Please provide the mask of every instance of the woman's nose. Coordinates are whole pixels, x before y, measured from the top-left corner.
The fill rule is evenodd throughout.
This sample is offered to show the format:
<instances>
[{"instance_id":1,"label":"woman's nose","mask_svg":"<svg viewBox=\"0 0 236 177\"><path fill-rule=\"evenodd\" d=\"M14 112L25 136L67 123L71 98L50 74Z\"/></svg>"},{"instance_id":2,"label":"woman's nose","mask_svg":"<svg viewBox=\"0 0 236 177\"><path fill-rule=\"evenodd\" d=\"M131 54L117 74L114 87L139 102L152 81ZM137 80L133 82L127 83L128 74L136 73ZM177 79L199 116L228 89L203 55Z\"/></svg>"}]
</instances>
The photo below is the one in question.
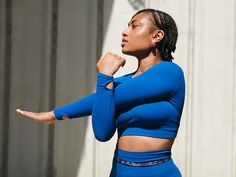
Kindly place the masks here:
<instances>
[{"instance_id":1,"label":"woman's nose","mask_svg":"<svg viewBox=\"0 0 236 177\"><path fill-rule=\"evenodd\" d=\"M122 35L123 37L128 35L128 28L126 28L122 33Z\"/></svg>"}]
</instances>

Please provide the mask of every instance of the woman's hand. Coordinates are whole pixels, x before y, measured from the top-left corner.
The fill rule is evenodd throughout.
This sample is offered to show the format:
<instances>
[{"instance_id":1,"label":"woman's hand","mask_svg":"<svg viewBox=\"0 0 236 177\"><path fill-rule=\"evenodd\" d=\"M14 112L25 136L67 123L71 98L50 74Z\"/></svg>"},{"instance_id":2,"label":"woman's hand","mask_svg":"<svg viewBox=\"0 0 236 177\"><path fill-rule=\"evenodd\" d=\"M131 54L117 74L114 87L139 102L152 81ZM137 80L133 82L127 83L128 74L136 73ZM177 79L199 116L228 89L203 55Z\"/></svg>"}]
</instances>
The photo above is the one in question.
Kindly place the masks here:
<instances>
[{"instance_id":1,"label":"woman's hand","mask_svg":"<svg viewBox=\"0 0 236 177\"><path fill-rule=\"evenodd\" d=\"M17 109L16 112L21 115L31 119L34 120L41 122L45 124L53 124L56 120L57 122L57 120L53 112L53 111L48 112L44 112L36 113L27 111L23 111L19 109Z\"/></svg>"},{"instance_id":2,"label":"woman's hand","mask_svg":"<svg viewBox=\"0 0 236 177\"><path fill-rule=\"evenodd\" d=\"M110 52L107 53L103 56L101 57L97 63L97 67L99 71L100 72L106 74L110 76L114 76L113 75L122 65L122 68L125 64L126 60L123 58L115 54L113 54Z\"/></svg>"}]
</instances>

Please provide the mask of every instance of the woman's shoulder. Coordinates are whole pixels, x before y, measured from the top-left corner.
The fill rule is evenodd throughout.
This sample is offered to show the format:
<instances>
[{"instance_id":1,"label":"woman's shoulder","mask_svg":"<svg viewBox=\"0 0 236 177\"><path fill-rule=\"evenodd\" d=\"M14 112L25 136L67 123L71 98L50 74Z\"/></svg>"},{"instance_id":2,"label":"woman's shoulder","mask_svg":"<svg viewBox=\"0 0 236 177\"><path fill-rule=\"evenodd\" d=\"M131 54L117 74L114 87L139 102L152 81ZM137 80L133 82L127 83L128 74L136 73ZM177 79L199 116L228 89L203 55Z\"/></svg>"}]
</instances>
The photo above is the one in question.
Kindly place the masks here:
<instances>
[{"instance_id":1,"label":"woman's shoulder","mask_svg":"<svg viewBox=\"0 0 236 177\"><path fill-rule=\"evenodd\" d=\"M161 68L166 71L168 72L172 72L170 71L174 72L178 72L183 73L183 70L181 66L176 63L167 61L162 61L161 64L160 66L159 64L160 68Z\"/></svg>"},{"instance_id":2,"label":"woman's shoulder","mask_svg":"<svg viewBox=\"0 0 236 177\"><path fill-rule=\"evenodd\" d=\"M181 66L174 62L164 61L160 62L162 63L162 66L172 67L177 69L181 69L182 70Z\"/></svg>"},{"instance_id":3,"label":"woman's shoulder","mask_svg":"<svg viewBox=\"0 0 236 177\"><path fill-rule=\"evenodd\" d=\"M157 66L159 67L156 67L155 74L164 76L172 78L177 78L184 79L185 75L183 70L177 63L165 61L163 61L158 65Z\"/></svg>"}]
</instances>

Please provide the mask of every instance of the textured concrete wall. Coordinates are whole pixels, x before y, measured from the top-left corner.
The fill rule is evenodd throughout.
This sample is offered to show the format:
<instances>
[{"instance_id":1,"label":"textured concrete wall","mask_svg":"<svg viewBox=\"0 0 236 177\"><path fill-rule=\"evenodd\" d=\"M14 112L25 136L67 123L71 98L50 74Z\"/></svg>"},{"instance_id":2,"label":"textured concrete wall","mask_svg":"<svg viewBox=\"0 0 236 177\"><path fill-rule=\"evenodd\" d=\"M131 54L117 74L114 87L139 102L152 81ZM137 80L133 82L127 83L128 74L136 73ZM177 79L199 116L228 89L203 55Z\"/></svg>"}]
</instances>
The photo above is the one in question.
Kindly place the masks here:
<instances>
[{"instance_id":1,"label":"textured concrete wall","mask_svg":"<svg viewBox=\"0 0 236 177\"><path fill-rule=\"evenodd\" d=\"M95 81L96 75L96 37L97 23L96 19L97 13L97 4L92 1L78 0L80 1L69 0L69 1L60 1L58 28L58 54L57 67L56 96L56 102L58 106L66 104L81 98L93 91L96 80ZM76 119L66 122L61 122L55 125L55 159L56 177L72 176L76 176L78 172L80 176L93 176L94 173L93 168L93 163L92 159L94 159L93 145L95 140L92 132L86 137L87 126L90 120L86 118L81 119ZM90 152L86 158L85 154L85 150ZM84 147L89 142L90 147Z\"/></svg>"},{"instance_id":2,"label":"textured concrete wall","mask_svg":"<svg viewBox=\"0 0 236 177\"><path fill-rule=\"evenodd\" d=\"M32 0L6 1L0 0L0 62L0 89L0 144L1 153L0 158L0 177L22 176L26 177L45 176L77 176L78 170L83 154L83 150L88 119L73 120L67 123L61 122L55 125L48 126L16 115L15 109L20 108L36 112L49 110L56 106L63 105L76 100L85 95L93 91L96 77L97 43L97 1L90 1L84 0L76 1L40 0L42 1ZM95 137L91 136L91 141L95 141ZM86 176L84 172L79 176ZM93 177L93 172L89 175Z\"/></svg>"},{"instance_id":3,"label":"textured concrete wall","mask_svg":"<svg viewBox=\"0 0 236 177\"><path fill-rule=\"evenodd\" d=\"M1 94L0 101L0 117L3 117L3 113L4 107L3 108L4 102L4 97L3 99L4 91L4 75L5 77L4 70L4 62L5 64L3 57L4 59L4 35L5 31L4 27L5 9L5 2L2 0L0 0L0 96ZM0 159L3 159L3 140L3 136L0 136ZM3 125L4 123L2 118L0 118L0 134L2 134L4 133L3 129ZM3 160L1 160L0 163L0 171L2 174L3 170Z\"/></svg>"}]
</instances>

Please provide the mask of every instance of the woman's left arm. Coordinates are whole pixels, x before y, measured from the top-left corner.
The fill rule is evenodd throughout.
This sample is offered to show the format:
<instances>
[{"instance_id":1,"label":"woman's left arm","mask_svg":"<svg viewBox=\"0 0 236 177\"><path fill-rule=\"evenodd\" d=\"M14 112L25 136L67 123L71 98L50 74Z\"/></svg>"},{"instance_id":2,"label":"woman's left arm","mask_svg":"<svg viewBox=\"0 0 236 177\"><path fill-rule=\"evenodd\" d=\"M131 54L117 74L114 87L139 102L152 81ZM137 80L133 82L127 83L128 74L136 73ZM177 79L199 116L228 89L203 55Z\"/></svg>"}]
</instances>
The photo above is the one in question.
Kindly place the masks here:
<instances>
[{"instance_id":1,"label":"woman's left arm","mask_svg":"<svg viewBox=\"0 0 236 177\"><path fill-rule=\"evenodd\" d=\"M114 88L107 88L107 84L112 82L114 77L98 72L97 78L96 93L92 111L92 124L95 137L100 141L108 141L114 134L116 130L115 106L114 95Z\"/></svg>"}]
</instances>

